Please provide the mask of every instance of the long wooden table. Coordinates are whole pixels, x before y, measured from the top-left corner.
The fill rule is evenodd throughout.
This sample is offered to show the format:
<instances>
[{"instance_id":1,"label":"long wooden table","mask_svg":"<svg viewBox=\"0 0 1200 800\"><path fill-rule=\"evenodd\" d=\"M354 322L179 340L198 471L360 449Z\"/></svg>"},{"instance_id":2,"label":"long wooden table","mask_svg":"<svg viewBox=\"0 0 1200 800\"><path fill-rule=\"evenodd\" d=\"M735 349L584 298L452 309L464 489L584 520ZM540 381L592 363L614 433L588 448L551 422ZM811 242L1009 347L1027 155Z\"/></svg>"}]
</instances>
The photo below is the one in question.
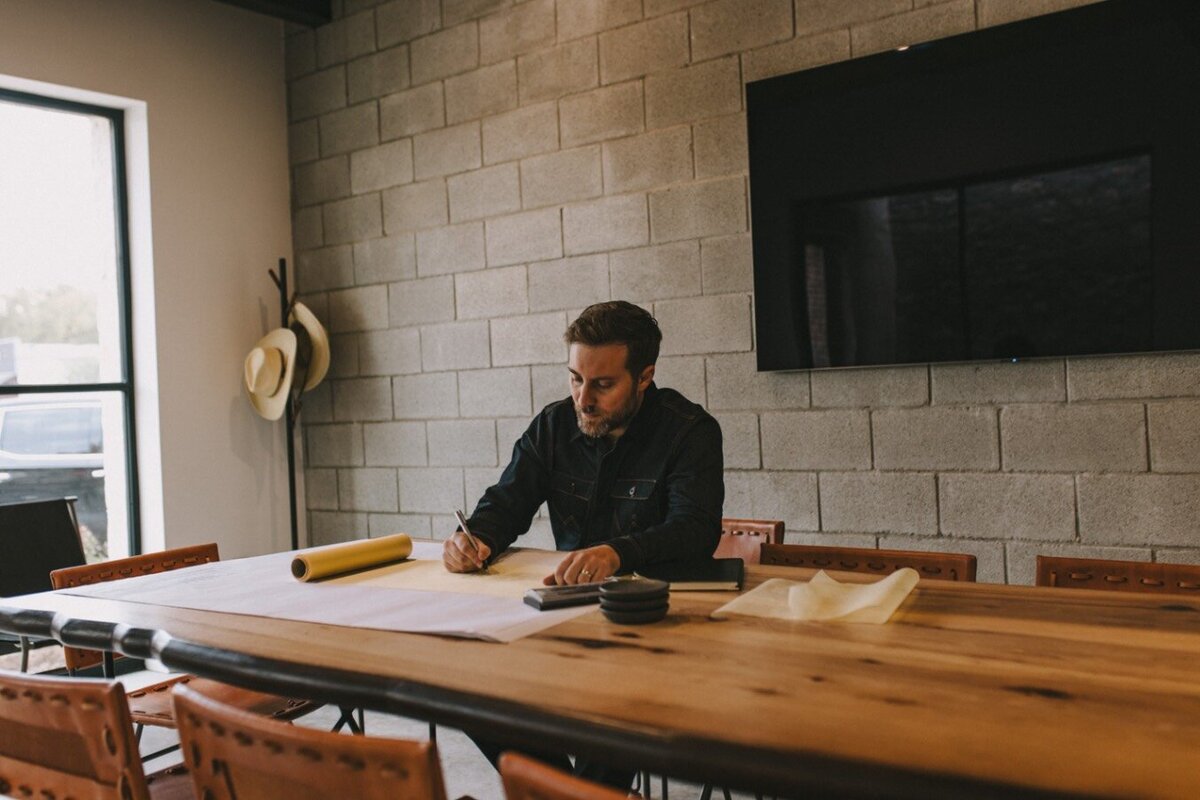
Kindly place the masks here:
<instances>
[{"instance_id":1,"label":"long wooden table","mask_svg":"<svg viewBox=\"0 0 1200 800\"><path fill-rule=\"evenodd\" d=\"M608 623L597 611L508 645L265 619L49 593L3 600L0 629L161 660L170 666L245 686L407 715L511 740L626 762L661 773L785 796L909 797L1109 796L1194 798L1200 795L1200 601L1184 598L923 580L888 625L796 623L755 619L711 620L708 613L729 599L729 593L673 593L667 620L642 627ZM770 577L806 578L809 572L777 567L749 567L748 587Z\"/></svg>"}]
</instances>

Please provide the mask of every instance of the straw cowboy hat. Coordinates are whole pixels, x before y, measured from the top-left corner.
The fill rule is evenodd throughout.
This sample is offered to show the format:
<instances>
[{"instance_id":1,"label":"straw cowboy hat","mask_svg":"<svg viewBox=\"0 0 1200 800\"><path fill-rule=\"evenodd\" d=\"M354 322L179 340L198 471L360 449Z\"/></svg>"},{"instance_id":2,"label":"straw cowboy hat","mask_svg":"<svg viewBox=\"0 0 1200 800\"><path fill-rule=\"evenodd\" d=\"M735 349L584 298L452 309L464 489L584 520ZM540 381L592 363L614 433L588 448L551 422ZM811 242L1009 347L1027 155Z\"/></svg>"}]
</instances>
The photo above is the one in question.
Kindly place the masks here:
<instances>
[{"instance_id":1,"label":"straw cowboy hat","mask_svg":"<svg viewBox=\"0 0 1200 800\"><path fill-rule=\"evenodd\" d=\"M277 328L264 336L247 355L244 362L243 384L251 405L258 414L268 420L277 420L283 415L290 393L296 359L297 335L287 328Z\"/></svg>"},{"instance_id":2,"label":"straw cowboy hat","mask_svg":"<svg viewBox=\"0 0 1200 800\"><path fill-rule=\"evenodd\" d=\"M297 333L307 333L308 340L311 345L311 352L306 352L303 335L299 341L299 349L301 356L301 372L305 380L302 390L306 392L316 387L324 379L330 364L330 348L327 332L310 309L301 302L295 302L289 318L289 325L293 330L300 329Z\"/></svg>"}]
</instances>

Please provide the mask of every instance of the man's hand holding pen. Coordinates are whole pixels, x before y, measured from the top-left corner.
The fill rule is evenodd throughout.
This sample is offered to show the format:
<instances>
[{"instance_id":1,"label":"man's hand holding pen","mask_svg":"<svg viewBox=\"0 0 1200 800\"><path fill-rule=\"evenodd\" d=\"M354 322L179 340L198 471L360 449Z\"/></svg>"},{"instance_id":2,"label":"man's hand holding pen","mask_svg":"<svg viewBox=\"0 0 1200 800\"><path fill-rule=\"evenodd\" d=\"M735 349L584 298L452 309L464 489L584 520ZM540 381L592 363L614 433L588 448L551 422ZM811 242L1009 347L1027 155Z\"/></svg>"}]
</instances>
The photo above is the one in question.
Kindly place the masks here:
<instances>
[{"instance_id":1,"label":"man's hand holding pen","mask_svg":"<svg viewBox=\"0 0 1200 800\"><path fill-rule=\"evenodd\" d=\"M491 554L490 546L472 534L461 511L456 511L455 515L459 522L460 530L456 532L445 542L443 550L443 561L447 571L459 573L486 571L486 563Z\"/></svg>"}]
</instances>

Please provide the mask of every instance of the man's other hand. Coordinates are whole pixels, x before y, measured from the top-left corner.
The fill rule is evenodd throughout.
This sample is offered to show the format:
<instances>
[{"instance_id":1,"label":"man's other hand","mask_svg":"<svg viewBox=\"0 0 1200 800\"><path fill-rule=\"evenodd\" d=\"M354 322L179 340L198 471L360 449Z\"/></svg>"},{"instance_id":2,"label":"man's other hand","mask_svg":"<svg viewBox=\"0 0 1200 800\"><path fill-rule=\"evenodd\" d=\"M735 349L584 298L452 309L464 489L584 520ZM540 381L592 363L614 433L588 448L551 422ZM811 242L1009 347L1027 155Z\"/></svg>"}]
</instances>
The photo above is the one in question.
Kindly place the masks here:
<instances>
[{"instance_id":1,"label":"man's other hand","mask_svg":"<svg viewBox=\"0 0 1200 800\"><path fill-rule=\"evenodd\" d=\"M460 573L473 572L483 569L487 559L491 554L489 546L477 537L474 541L478 544L478 551L472 545L472 540L461 531L457 531L444 543L443 554L443 562L446 569L451 572Z\"/></svg>"},{"instance_id":2,"label":"man's other hand","mask_svg":"<svg viewBox=\"0 0 1200 800\"><path fill-rule=\"evenodd\" d=\"M543 581L545 585L568 585L601 581L613 575L620 567L620 559L616 551L609 545L600 545L570 553L560 564L554 574L547 576Z\"/></svg>"}]
</instances>

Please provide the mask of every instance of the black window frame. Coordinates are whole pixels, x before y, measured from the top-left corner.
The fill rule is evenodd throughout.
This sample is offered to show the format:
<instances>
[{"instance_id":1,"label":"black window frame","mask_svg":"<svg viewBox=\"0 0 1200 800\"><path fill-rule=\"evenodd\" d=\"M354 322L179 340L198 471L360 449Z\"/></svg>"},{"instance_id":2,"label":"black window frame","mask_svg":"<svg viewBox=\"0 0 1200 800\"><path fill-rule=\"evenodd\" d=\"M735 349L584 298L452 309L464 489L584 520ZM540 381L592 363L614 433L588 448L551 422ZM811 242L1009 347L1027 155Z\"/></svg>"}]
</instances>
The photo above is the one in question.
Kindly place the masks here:
<instances>
[{"instance_id":1,"label":"black window frame","mask_svg":"<svg viewBox=\"0 0 1200 800\"><path fill-rule=\"evenodd\" d=\"M120 332L120 357L121 379L117 381L71 384L0 385L0 398L15 395L53 395L58 394L81 395L115 392L122 396L124 415L128 553L132 555L141 553L140 492L138 475L133 353L132 292L125 143L125 111L121 109L8 89L0 88L0 100L40 108L102 117L110 121L112 136L112 152L114 219L117 265L117 309Z\"/></svg>"}]
</instances>

